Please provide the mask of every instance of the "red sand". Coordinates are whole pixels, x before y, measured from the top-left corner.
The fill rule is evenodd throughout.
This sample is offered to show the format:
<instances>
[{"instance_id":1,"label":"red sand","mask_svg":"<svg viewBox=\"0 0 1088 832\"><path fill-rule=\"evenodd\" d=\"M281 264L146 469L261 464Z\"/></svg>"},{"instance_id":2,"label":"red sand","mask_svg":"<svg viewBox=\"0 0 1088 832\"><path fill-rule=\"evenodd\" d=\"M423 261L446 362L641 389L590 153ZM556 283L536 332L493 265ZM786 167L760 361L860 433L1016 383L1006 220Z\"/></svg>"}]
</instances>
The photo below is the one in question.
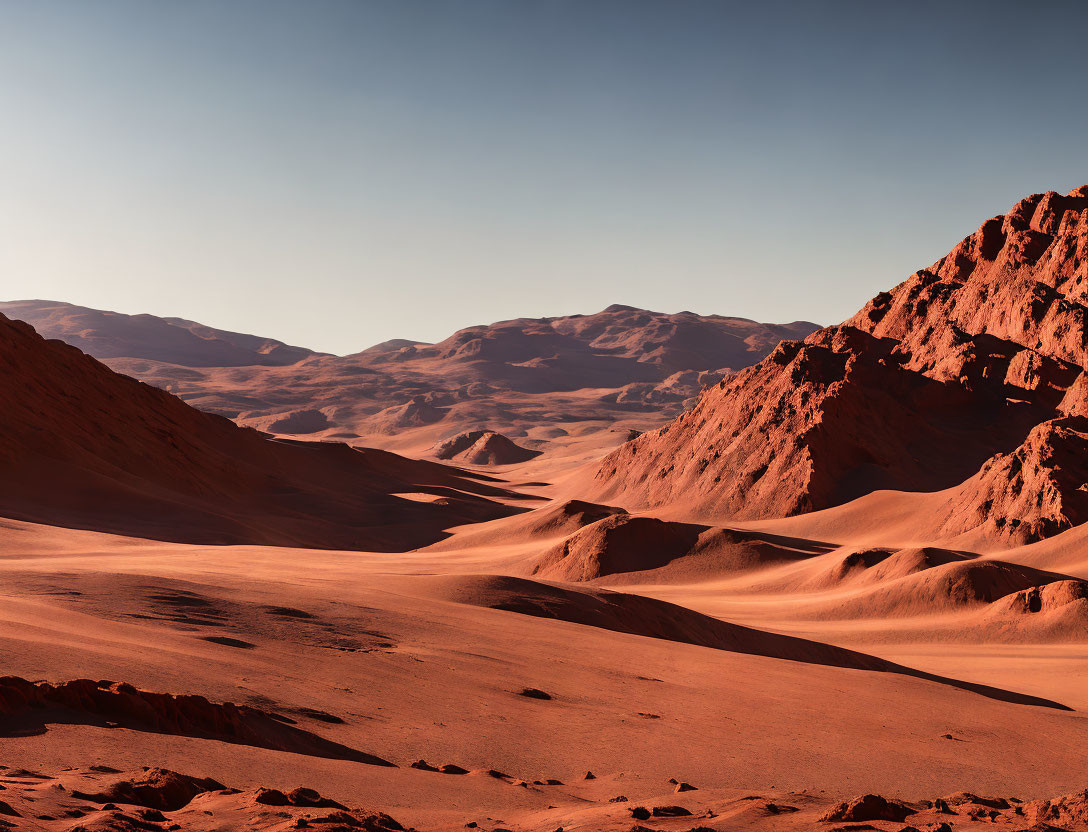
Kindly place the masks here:
<instances>
[{"instance_id":1,"label":"red sand","mask_svg":"<svg viewBox=\"0 0 1088 832\"><path fill-rule=\"evenodd\" d=\"M0 320L2 478L0 536L0 645L9 679L0 679L0 819L29 830L320 829L628 832L632 830L1088 830L1084 749L1088 741L1088 570L1084 454L1088 190L1031 197L842 325L775 348L766 359L708 389L684 416L605 455L620 436L558 415L569 400L600 405L601 395L551 388L512 420L560 445L530 459L456 459L492 467L493 477L380 452L279 441L202 413L9 322ZM523 321L469 330L440 345L383 344L354 367L453 367L503 392L466 392L467 411L531 401L519 384L561 377L576 351L549 363L539 347L591 342L600 357L622 358L674 373L703 324L678 316L660 347L648 349L656 318L626 338L623 321L649 314L622 308L583 318ZM397 442L425 448L463 428L454 406L424 397L363 416ZM256 365L282 348L212 332L213 352L248 351L236 387L288 383L345 359L308 355L282 367ZM264 413L281 428L327 435L340 413L300 387L290 412ZM221 366L186 377L191 401L222 401L235 371ZM530 446L522 434L483 443L495 452ZM664 421L671 403L642 413Z\"/></svg>"}]
</instances>

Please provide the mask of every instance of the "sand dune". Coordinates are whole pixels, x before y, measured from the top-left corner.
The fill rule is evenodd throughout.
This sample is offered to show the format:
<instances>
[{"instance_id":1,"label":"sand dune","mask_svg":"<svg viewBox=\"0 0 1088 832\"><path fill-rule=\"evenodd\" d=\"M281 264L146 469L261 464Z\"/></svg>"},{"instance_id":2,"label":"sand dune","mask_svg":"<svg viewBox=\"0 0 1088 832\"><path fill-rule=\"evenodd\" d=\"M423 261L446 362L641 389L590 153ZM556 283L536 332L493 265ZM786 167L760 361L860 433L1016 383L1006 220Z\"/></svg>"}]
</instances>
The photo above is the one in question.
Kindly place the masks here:
<instances>
[{"instance_id":1,"label":"sand dune","mask_svg":"<svg viewBox=\"0 0 1088 832\"><path fill-rule=\"evenodd\" d=\"M436 445L433 453L436 458L443 460L453 460L471 465L510 465L526 461L540 455L541 452L520 447L503 435L491 431L478 430L463 432Z\"/></svg>"},{"instance_id":2,"label":"sand dune","mask_svg":"<svg viewBox=\"0 0 1088 832\"><path fill-rule=\"evenodd\" d=\"M678 805L723 816L740 788L776 804L797 789L827 789L819 814L852 795L877 790L913 801L963 790L1039 799L1075 790L1078 779L1054 744L1083 742L1079 713L1044 706L1047 697L921 669L918 673L874 655L731 623L638 595L494 576L434 576L452 552L389 555L251 547L195 547L41 527L3 532L25 555L1 560L6 590L0 609L0 643L12 672L27 678L63 679L75 674L129 679L139 689L199 695L289 717L310 735L396 763L395 769L289 753L205 739L61 720L6 744L8 765L43 768L54 776L92 747L95 763L126 771L141 765L169 767L243 788L288 791L308 782L339 803L381 811L419 829L451 829L501 816L510 826L543 832L577 821L632 824L629 807ZM418 759L471 771L499 771L509 779L411 769ZM691 795L673 795L669 776L699 786ZM544 691L549 700L520 696L528 688ZM607 802L617 794L629 797L628 807ZM88 793L104 792L105 785L78 787ZM862 735L869 753L855 753Z\"/></svg>"},{"instance_id":3,"label":"sand dune","mask_svg":"<svg viewBox=\"0 0 1088 832\"><path fill-rule=\"evenodd\" d=\"M1004 639L1037 642L1083 641L1088 630L1088 582L1077 579L1065 579L1011 593L992 603L984 612L982 626L999 628Z\"/></svg>"},{"instance_id":4,"label":"sand dune","mask_svg":"<svg viewBox=\"0 0 1088 832\"><path fill-rule=\"evenodd\" d=\"M1065 576L1042 572L1028 567L992 560L952 562L929 567L901 577L872 578L864 588L820 603L817 610L810 607L804 612L810 615L853 618L922 615L989 604L1012 594L1055 581L1065 580Z\"/></svg>"},{"instance_id":5,"label":"sand dune","mask_svg":"<svg viewBox=\"0 0 1088 832\"><path fill-rule=\"evenodd\" d=\"M532 575L568 581L589 581L606 578L636 581L653 574L653 579L661 581L692 580L725 574L739 574L813 556L825 550L818 543L778 537L757 532L666 521L623 513L608 516L581 529L545 553L533 564Z\"/></svg>"},{"instance_id":6,"label":"sand dune","mask_svg":"<svg viewBox=\"0 0 1088 832\"><path fill-rule=\"evenodd\" d=\"M494 609L597 627L608 630L697 645L730 652L765 656L789 661L903 674L940 682L1004 701L1063 708L1061 704L924 673L863 654L820 643L743 627L651 598L606 590L566 589L559 585L502 576L473 575L464 577L442 578L432 584L434 597ZM1051 603L1055 606L1069 603L1067 590ZM1076 600L1082 600L1083 588L1077 587Z\"/></svg>"}]
</instances>

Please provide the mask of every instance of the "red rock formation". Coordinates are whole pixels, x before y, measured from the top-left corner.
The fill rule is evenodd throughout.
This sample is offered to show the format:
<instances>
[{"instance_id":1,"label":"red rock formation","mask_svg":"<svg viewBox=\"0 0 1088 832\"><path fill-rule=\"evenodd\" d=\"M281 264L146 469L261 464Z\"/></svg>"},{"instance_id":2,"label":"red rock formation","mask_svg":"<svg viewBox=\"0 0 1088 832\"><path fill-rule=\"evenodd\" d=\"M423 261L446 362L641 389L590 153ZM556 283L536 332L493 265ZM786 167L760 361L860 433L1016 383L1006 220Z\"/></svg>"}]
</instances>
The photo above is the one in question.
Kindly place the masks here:
<instances>
[{"instance_id":1,"label":"red rock formation","mask_svg":"<svg viewBox=\"0 0 1088 832\"><path fill-rule=\"evenodd\" d=\"M636 505L659 505L681 502L692 510L742 517L780 516L829 507L878 489L933 490L954 485L973 473L991 453L995 443L1014 446L1033 408L1027 404L1010 404L979 382L973 387L961 380L936 380L906 368L893 340L877 339L858 329L844 326L822 330L802 342L784 342L764 361L723 381L702 396L695 408L664 428L627 443L604 460L597 475L601 496ZM929 419L933 411L942 413L938 424Z\"/></svg>"},{"instance_id":2,"label":"red rock formation","mask_svg":"<svg viewBox=\"0 0 1088 832\"><path fill-rule=\"evenodd\" d=\"M1088 520L1088 492L1084 489L1088 480L1088 417L1066 417L1044 422L1033 428L1023 443L1013 453L996 455L986 462L977 474L960 486L946 504L946 518L940 530L953 534L975 528L984 528L994 536L1029 541L1047 537Z\"/></svg>"},{"instance_id":3,"label":"red rock formation","mask_svg":"<svg viewBox=\"0 0 1088 832\"><path fill-rule=\"evenodd\" d=\"M1049 800L1031 801L1024 806L1023 813L1028 822L1042 825L1046 824L1057 825L1061 828L1076 829L1088 829L1088 789L1079 793L1072 794Z\"/></svg>"},{"instance_id":4,"label":"red rock formation","mask_svg":"<svg viewBox=\"0 0 1088 832\"><path fill-rule=\"evenodd\" d=\"M1008 215L989 220L948 255L872 301L842 326L825 329L799 342L783 342L765 360L706 391L692 410L667 426L624 445L602 461L592 493L634 507L684 504L684 509L742 517L775 517L828 508L878 489L935 491L955 487L944 513L943 531L951 535L978 529L996 538L1020 542L1049 535L1088 519L1083 454L1087 421L1059 417L1086 414L1084 370L1088 359L1088 193L1088 186L1065 196L1049 193L1023 199Z\"/></svg>"},{"instance_id":5,"label":"red rock formation","mask_svg":"<svg viewBox=\"0 0 1088 832\"><path fill-rule=\"evenodd\" d=\"M872 821L877 820L901 822L911 815L916 813L916 810L899 801L887 799L879 795L867 794L842 803L827 812L820 820L825 822L836 821Z\"/></svg>"}]
</instances>

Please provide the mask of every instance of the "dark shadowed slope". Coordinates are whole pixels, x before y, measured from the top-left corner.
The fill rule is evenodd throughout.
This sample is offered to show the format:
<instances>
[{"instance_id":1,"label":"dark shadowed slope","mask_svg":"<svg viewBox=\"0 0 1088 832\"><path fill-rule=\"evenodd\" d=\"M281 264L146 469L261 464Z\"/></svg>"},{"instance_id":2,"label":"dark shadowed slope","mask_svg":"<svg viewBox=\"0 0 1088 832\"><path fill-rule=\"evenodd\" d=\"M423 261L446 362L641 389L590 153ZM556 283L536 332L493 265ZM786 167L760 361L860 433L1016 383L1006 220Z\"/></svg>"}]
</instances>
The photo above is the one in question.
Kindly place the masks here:
<instances>
[{"instance_id":1,"label":"dark shadowed slope","mask_svg":"<svg viewBox=\"0 0 1088 832\"><path fill-rule=\"evenodd\" d=\"M0 516L180 541L216 543L250 542L311 547L402 550L441 538L443 528L513 511L483 496L510 494L456 470L379 451L351 449L344 445L277 441L223 418L195 410L169 394L116 373L76 349L58 341L45 341L25 324L0 317L0 501ZM442 498L429 503L394 496L406 492L428 492Z\"/></svg>"},{"instance_id":2,"label":"dark shadowed slope","mask_svg":"<svg viewBox=\"0 0 1088 832\"><path fill-rule=\"evenodd\" d=\"M644 596L586 587L573 588L514 577L491 575L474 575L435 578L430 586L433 596L441 599L649 637L691 644L731 652L771 657L788 661L900 674L948 685L1002 701L1068 710L1066 706L1056 702L1015 692L938 676L893 663L874 656L815 641L749 628L708 616L680 606Z\"/></svg>"}]
</instances>

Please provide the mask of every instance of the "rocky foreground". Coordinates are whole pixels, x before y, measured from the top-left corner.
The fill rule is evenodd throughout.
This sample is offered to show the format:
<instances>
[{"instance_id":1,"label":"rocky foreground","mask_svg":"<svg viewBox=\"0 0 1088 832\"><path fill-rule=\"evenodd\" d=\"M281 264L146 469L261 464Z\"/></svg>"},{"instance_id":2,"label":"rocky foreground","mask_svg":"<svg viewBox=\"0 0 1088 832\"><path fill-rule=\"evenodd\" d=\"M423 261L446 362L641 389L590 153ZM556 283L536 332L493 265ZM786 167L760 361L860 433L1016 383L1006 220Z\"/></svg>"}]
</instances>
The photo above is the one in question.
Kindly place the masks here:
<instances>
[{"instance_id":1,"label":"rocky foreground","mask_svg":"<svg viewBox=\"0 0 1088 832\"><path fill-rule=\"evenodd\" d=\"M51 774L0 765L0 828L78 832L171 832L175 830L278 830L313 828L327 832L407 832L406 827L389 815L375 809L348 806L305 786L286 791L267 788L234 789L218 781L153 767L124 772L105 765L69 769ZM982 796L965 792L912 802L870 793L838 802L823 794L806 792L727 795L673 779L659 801L636 804L620 793L572 815L569 810L538 813L531 824L517 823L514 828L561 829L562 816L574 827L608 830L698 832L743 828L778 830L880 830L884 832L945 832L995 828L1021 832L1077 832L1088 829L1088 791L1047 800L1024 801L1015 797ZM467 818L462 829L499 832L507 829L500 818ZM561 782L517 783L524 788L548 788ZM466 776L465 770L450 766L446 774ZM486 776L511 780L500 772L481 772ZM596 779L588 771L584 780Z\"/></svg>"}]
</instances>

